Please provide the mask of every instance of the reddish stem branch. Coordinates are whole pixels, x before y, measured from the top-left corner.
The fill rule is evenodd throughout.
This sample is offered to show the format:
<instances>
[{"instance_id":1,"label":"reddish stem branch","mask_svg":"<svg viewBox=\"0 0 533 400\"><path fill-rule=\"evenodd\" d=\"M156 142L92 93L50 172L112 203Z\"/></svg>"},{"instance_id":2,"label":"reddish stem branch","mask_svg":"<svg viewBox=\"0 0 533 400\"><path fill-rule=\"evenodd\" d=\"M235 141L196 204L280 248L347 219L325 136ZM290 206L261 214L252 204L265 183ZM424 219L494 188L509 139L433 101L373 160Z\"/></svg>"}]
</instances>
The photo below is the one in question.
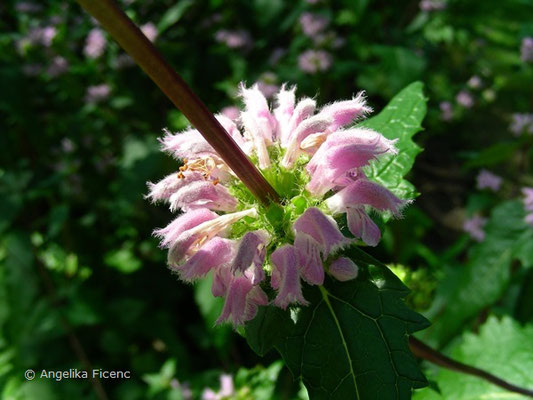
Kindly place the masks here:
<instances>
[{"instance_id":1,"label":"reddish stem branch","mask_svg":"<svg viewBox=\"0 0 533 400\"><path fill-rule=\"evenodd\" d=\"M533 398L533 391L528 389L517 386L506 381L483 370L462 363L454 360L433 349L419 340L411 336L409 339L409 345L413 354L418 357L426 360L439 366L465 374L476 376L504 389Z\"/></svg>"},{"instance_id":2,"label":"reddish stem branch","mask_svg":"<svg viewBox=\"0 0 533 400\"><path fill-rule=\"evenodd\" d=\"M221 157L256 197L266 205L271 201L279 201L279 196L233 140L203 103L193 92L184 81L163 58L160 53L113 0L76 0L80 5L99 22L106 30L135 61L203 136Z\"/></svg>"}]
</instances>

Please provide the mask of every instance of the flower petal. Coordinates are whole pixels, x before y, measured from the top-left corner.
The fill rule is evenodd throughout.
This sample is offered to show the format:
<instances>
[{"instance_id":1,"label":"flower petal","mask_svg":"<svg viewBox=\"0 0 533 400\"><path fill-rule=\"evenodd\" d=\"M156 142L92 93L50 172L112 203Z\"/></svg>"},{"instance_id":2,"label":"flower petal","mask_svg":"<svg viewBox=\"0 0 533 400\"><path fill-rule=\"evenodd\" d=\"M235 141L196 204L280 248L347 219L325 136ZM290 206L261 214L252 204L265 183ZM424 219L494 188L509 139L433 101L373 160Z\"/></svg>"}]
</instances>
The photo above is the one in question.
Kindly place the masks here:
<instances>
[{"instance_id":1,"label":"flower petal","mask_svg":"<svg viewBox=\"0 0 533 400\"><path fill-rule=\"evenodd\" d=\"M180 279L189 282L206 275L210 270L226 263L230 262L234 255L235 251L235 243L231 240L215 237L203 245L185 264L173 267L178 272Z\"/></svg>"},{"instance_id":2,"label":"flower petal","mask_svg":"<svg viewBox=\"0 0 533 400\"><path fill-rule=\"evenodd\" d=\"M198 180L190 183L182 187L170 197L171 211L181 208L185 211L200 207L229 212L234 211L238 203L236 200L223 185L215 185L212 181Z\"/></svg>"},{"instance_id":3,"label":"flower petal","mask_svg":"<svg viewBox=\"0 0 533 400\"><path fill-rule=\"evenodd\" d=\"M153 202L164 200L168 200L172 194L173 194L185 185L193 181L200 180L202 179L202 175L196 172L185 175L181 179L178 177L178 173L174 173L167 176L155 184L151 182L147 182L150 192L144 197L149 199Z\"/></svg>"},{"instance_id":4,"label":"flower petal","mask_svg":"<svg viewBox=\"0 0 533 400\"><path fill-rule=\"evenodd\" d=\"M329 127L332 132L343 126L350 124L356 119L372 111L370 107L366 106L366 101L364 96L364 92L360 92L357 97L351 100L339 101L323 107L317 115L323 115L333 119L333 124Z\"/></svg>"},{"instance_id":5,"label":"flower petal","mask_svg":"<svg viewBox=\"0 0 533 400\"><path fill-rule=\"evenodd\" d=\"M320 246L324 257L326 257L333 251L349 243L351 241L343 236L334 219L325 215L317 208L312 207L308 209L297 219L293 225L293 229L296 233L301 232L311 236Z\"/></svg>"},{"instance_id":6,"label":"flower petal","mask_svg":"<svg viewBox=\"0 0 533 400\"><path fill-rule=\"evenodd\" d=\"M284 310L290 303L297 303L308 306L308 302L304 299L301 288L299 269L300 259L300 252L293 245L285 245L276 249L271 255L271 261L273 265L271 284L274 289L278 289L278 294L273 303Z\"/></svg>"},{"instance_id":7,"label":"flower petal","mask_svg":"<svg viewBox=\"0 0 533 400\"><path fill-rule=\"evenodd\" d=\"M269 300L260 287L252 285L249 279L244 276L240 276L232 279L227 292L226 299L222 312L216 323L218 324L224 321L231 321L234 326L242 325L245 322L254 318L257 312L258 305L267 305Z\"/></svg>"},{"instance_id":8,"label":"flower petal","mask_svg":"<svg viewBox=\"0 0 533 400\"><path fill-rule=\"evenodd\" d=\"M364 179L359 179L354 182L326 200L326 204L333 213L343 212L350 207L357 207L363 205L368 205L379 211L391 211L397 218L401 215L400 211L408 202L399 199L394 194L384 187L380 185Z\"/></svg>"},{"instance_id":9,"label":"flower petal","mask_svg":"<svg viewBox=\"0 0 533 400\"><path fill-rule=\"evenodd\" d=\"M346 212L347 216L347 224L350 231L356 238L360 238L363 242L370 246L375 246L378 244L381 237L381 233L378 227L361 207L357 207L353 208L349 208Z\"/></svg>"},{"instance_id":10,"label":"flower petal","mask_svg":"<svg viewBox=\"0 0 533 400\"><path fill-rule=\"evenodd\" d=\"M266 253L266 246L271 238L265 230L258 230L256 231L247 232L240 241L236 256L233 260L231 268L234 274L237 272L244 273L251 267L250 275L253 285L264 279L264 275L262 267Z\"/></svg>"},{"instance_id":11,"label":"flower petal","mask_svg":"<svg viewBox=\"0 0 533 400\"><path fill-rule=\"evenodd\" d=\"M219 215L205 208L198 208L200 209L193 210L181 215L164 228L155 230L154 233L155 236L162 239L161 243L161 247L167 247L178 239L178 237L188 230L201 224L206 221L212 220L218 217Z\"/></svg>"},{"instance_id":12,"label":"flower petal","mask_svg":"<svg viewBox=\"0 0 533 400\"><path fill-rule=\"evenodd\" d=\"M358 267L350 258L340 257L331 264L329 268L329 273L336 279L342 282L354 279L358 276Z\"/></svg>"},{"instance_id":13,"label":"flower petal","mask_svg":"<svg viewBox=\"0 0 533 400\"><path fill-rule=\"evenodd\" d=\"M300 275L306 282L312 285L322 285L324 281L324 270L320 254L323 247L314 239L309 235L298 231L295 236L294 246L300 251L300 260L301 266Z\"/></svg>"}]
</instances>

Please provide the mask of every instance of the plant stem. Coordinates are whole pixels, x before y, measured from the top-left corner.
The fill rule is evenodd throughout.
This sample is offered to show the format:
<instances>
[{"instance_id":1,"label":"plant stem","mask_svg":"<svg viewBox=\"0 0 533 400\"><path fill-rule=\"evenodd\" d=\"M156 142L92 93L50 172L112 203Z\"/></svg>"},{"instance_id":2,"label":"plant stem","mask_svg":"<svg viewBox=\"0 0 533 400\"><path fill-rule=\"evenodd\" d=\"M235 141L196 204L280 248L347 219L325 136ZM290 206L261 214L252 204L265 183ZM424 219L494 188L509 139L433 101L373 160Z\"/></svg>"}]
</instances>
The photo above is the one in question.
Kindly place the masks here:
<instances>
[{"instance_id":1,"label":"plant stem","mask_svg":"<svg viewBox=\"0 0 533 400\"><path fill-rule=\"evenodd\" d=\"M267 204L271 201L279 201L279 196L233 140L203 103L164 59L160 53L131 20L118 6L113 0L76 0L80 5L99 22L103 27L135 61L194 126L248 188L262 203Z\"/></svg>"},{"instance_id":2,"label":"plant stem","mask_svg":"<svg viewBox=\"0 0 533 400\"><path fill-rule=\"evenodd\" d=\"M462 363L454 360L433 349L419 340L411 336L409 339L409 345L413 354L418 357L445 368L469 375L473 375L512 392L518 393L533 398L533 391L528 389L517 386L506 381L483 370Z\"/></svg>"}]
</instances>

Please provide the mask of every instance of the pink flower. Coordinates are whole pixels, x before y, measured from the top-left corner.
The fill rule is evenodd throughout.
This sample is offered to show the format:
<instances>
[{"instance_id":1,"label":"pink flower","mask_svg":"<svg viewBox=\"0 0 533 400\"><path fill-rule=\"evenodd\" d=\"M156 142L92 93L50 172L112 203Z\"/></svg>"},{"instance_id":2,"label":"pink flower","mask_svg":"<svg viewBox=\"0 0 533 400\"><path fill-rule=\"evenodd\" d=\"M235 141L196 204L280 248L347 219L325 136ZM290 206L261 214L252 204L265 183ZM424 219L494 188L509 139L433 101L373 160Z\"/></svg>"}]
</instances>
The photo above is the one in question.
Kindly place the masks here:
<instances>
[{"instance_id":1,"label":"pink flower","mask_svg":"<svg viewBox=\"0 0 533 400\"><path fill-rule=\"evenodd\" d=\"M152 22L148 22L140 27L140 29L143 33L150 41L150 42L154 42L158 36L158 32L156 27Z\"/></svg>"},{"instance_id":2,"label":"pink flower","mask_svg":"<svg viewBox=\"0 0 533 400\"><path fill-rule=\"evenodd\" d=\"M180 279L187 281L192 281L198 278L205 276L211 269L216 268L231 261L235 253L235 245L233 241L217 237L215 237L206 243L183 264L179 264L173 268L179 275Z\"/></svg>"},{"instance_id":3,"label":"pink flower","mask_svg":"<svg viewBox=\"0 0 533 400\"><path fill-rule=\"evenodd\" d=\"M231 375L225 374L221 374L219 380L220 378L220 391L216 393L212 390L208 388L202 392L202 400L221 400L229 398L235 394L233 379Z\"/></svg>"},{"instance_id":4,"label":"pink flower","mask_svg":"<svg viewBox=\"0 0 533 400\"><path fill-rule=\"evenodd\" d=\"M467 84L470 88L474 89L478 89L481 88L482 84L482 81L480 77L476 75L474 75L468 80Z\"/></svg>"},{"instance_id":5,"label":"pink flower","mask_svg":"<svg viewBox=\"0 0 533 400\"><path fill-rule=\"evenodd\" d=\"M251 46L252 42L251 36L247 31L241 30L235 30L237 31L229 30L219 30L215 35L215 39L216 41L224 44L228 47L232 49L238 49L247 48Z\"/></svg>"},{"instance_id":6,"label":"pink flower","mask_svg":"<svg viewBox=\"0 0 533 400\"><path fill-rule=\"evenodd\" d=\"M312 175L312 179L306 187L308 191L317 196L322 196L331 189L337 186L345 186L350 180L346 181L346 176L353 171L357 171L379 155L388 152L395 154L397 152L393 141L387 140L381 135L373 131L362 128L345 131L340 131L330 135L312 158L307 167L307 171Z\"/></svg>"},{"instance_id":7,"label":"pink flower","mask_svg":"<svg viewBox=\"0 0 533 400\"><path fill-rule=\"evenodd\" d=\"M499 190L503 181L502 178L484 169L479 172L477 179L477 188L481 190L487 188L495 192Z\"/></svg>"},{"instance_id":8,"label":"pink flower","mask_svg":"<svg viewBox=\"0 0 533 400\"><path fill-rule=\"evenodd\" d=\"M90 86L87 88L87 92L84 100L88 103L97 103L102 101L109 97L111 90L110 86L106 84L99 84L101 85Z\"/></svg>"},{"instance_id":9,"label":"pink flower","mask_svg":"<svg viewBox=\"0 0 533 400\"><path fill-rule=\"evenodd\" d=\"M322 50L308 50L298 56L298 66L302 71L310 74L314 74L318 72L322 72L326 71L331 67L332 61L331 55L327 52Z\"/></svg>"},{"instance_id":10,"label":"pink flower","mask_svg":"<svg viewBox=\"0 0 533 400\"><path fill-rule=\"evenodd\" d=\"M358 274L358 267L353 261L348 258L344 257L340 257L331 264L329 268L329 273L336 279L340 281L346 281L351 280L356 278Z\"/></svg>"},{"instance_id":11,"label":"pink flower","mask_svg":"<svg viewBox=\"0 0 533 400\"><path fill-rule=\"evenodd\" d=\"M228 288L225 295L226 299L222 312L216 323L231 320L234 326L242 325L246 321L253 319L257 313L259 305L268 305L268 297L260 287L253 284L249 278L245 276L232 277L228 284Z\"/></svg>"},{"instance_id":12,"label":"pink flower","mask_svg":"<svg viewBox=\"0 0 533 400\"><path fill-rule=\"evenodd\" d=\"M270 240L270 236L265 230L259 230L257 231L247 232L240 241L237 252L231 264L231 269L233 273L238 272L246 274L253 284L257 284L263 280L265 276L264 272L262 268L266 253L266 247Z\"/></svg>"},{"instance_id":13,"label":"pink flower","mask_svg":"<svg viewBox=\"0 0 533 400\"><path fill-rule=\"evenodd\" d=\"M237 107L233 106L228 106L230 107L226 107L221 110L221 114L230 119L234 121L238 119L240 115L240 111Z\"/></svg>"},{"instance_id":14,"label":"pink flower","mask_svg":"<svg viewBox=\"0 0 533 400\"><path fill-rule=\"evenodd\" d=\"M514 135L518 136L522 135L526 131L531 134L533 134L533 114L524 114L516 113L512 115L512 122L509 128Z\"/></svg>"},{"instance_id":15,"label":"pink flower","mask_svg":"<svg viewBox=\"0 0 533 400\"><path fill-rule=\"evenodd\" d=\"M291 245L285 245L276 249L271 256L271 260L274 268L272 273L271 282L272 287L279 291L273 303L284 310L290 303L298 303L306 306L309 303L303 297L300 280L300 253L297 248Z\"/></svg>"},{"instance_id":16,"label":"pink flower","mask_svg":"<svg viewBox=\"0 0 533 400\"><path fill-rule=\"evenodd\" d=\"M440 118L444 121L450 121L453 117L453 108L451 103L447 101L446 101L439 103L439 107L441 112Z\"/></svg>"},{"instance_id":17,"label":"pink flower","mask_svg":"<svg viewBox=\"0 0 533 400\"><path fill-rule=\"evenodd\" d=\"M473 217L466 219L463 225L463 230L469 234L474 240L479 242L483 241L485 237L485 233L483 228L487 221L487 219L482 217L478 215L473 216Z\"/></svg>"},{"instance_id":18,"label":"pink flower","mask_svg":"<svg viewBox=\"0 0 533 400\"><path fill-rule=\"evenodd\" d=\"M295 222L293 226L296 236L301 233L311 236L316 242L324 257L326 257L331 253L348 244L350 241L342 234L333 218L327 216L317 208L312 207L307 209Z\"/></svg>"},{"instance_id":19,"label":"pink flower","mask_svg":"<svg viewBox=\"0 0 533 400\"><path fill-rule=\"evenodd\" d=\"M337 102L324 106L315 114L316 102L308 97L297 101L294 89L283 85L275 96L275 106L273 111L259 85L239 87L244 109L230 116L216 115L217 119L239 147L259 166L279 190L283 200L280 215L274 218L258 213L253 199L226 164L196 130L189 129L179 135L166 132L161 141L163 150L184 161L179 171L154 184L150 182L147 199L169 203L171 211L181 208L185 213L162 229L156 230L155 235L161 238L161 246L169 248L168 265L187 283L209 273L213 274L212 295L225 298L224 308L217 322L229 322L238 327L256 316L259 306L268 304L268 297L262 288L269 282L276 293L273 304L284 309L295 304L306 305L301 284L323 285L326 271L334 278L342 281L356 278L359 269L353 262L337 255L344 247L354 243L355 239L344 235L333 216L346 212L348 229L354 237L374 247L382 236L380 230L367 213L369 209L399 217L402 209L408 202L400 199L384 187L367 179L362 169L375 159L386 153L396 154L395 142L374 131L363 128L345 128L370 112L362 92L350 100ZM307 205L294 207L291 198L296 196Z\"/></svg>"},{"instance_id":20,"label":"pink flower","mask_svg":"<svg viewBox=\"0 0 533 400\"><path fill-rule=\"evenodd\" d=\"M104 53L106 45L106 40L104 34L101 29L97 28L93 28L89 33L87 37L84 49L84 53L87 58L94 59L98 58Z\"/></svg>"},{"instance_id":21,"label":"pink flower","mask_svg":"<svg viewBox=\"0 0 533 400\"><path fill-rule=\"evenodd\" d=\"M51 63L48 67L46 72L50 77L54 78L62 74L68 70L69 64L67 60L63 57L61 56L57 56L53 58Z\"/></svg>"},{"instance_id":22,"label":"pink flower","mask_svg":"<svg viewBox=\"0 0 533 400\"><path fill-rule=\"evenodd\" d=\"M457 103L460 105L465 108L471 108L474 104L474 100L472 96L468 91L462 90L457 94L456 99Z\"/></svg>"},{"instance_id":23,"label":"pink flower","mask_svg":"<svg viewBox=\"0 0 533 400\"><path fill-rule=\"evenodd\" d=\"M526 37L522 39L521 46L521 57L522 61L527 62L532 62L533 60L533 37Z\"/></svg>"},{"instance_id":24,"label":"pink flower","mask_svg":"<svg viewBox=\"0 0 533 400\"><path fill-rule=\"evenodd\" d=\"M299 20L302 30L305 36L312 38L318 34L324 31L329 23L329 19L326 17L308 12L304 12L300 17Z\"/></svg>"}]
</instances>

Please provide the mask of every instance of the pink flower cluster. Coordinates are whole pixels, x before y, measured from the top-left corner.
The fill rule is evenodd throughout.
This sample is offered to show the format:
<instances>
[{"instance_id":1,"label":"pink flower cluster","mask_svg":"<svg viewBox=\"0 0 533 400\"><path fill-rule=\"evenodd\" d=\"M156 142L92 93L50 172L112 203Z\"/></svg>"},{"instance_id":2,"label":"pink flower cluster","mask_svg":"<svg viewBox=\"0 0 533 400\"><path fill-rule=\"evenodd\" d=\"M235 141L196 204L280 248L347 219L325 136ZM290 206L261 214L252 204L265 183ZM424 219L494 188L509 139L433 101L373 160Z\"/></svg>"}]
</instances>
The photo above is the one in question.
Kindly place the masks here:
<instances>
[{"instance_id":1,"label":"pink flower cluster","mask_svg":"<svg viewBox=\"0 0 533 400\"><path fill-rule=\"evenodd\" d=\"M486 223L487 223L487 219L482 217L478 215L473 216L473 217L466 219L463 225L463 230L470 235L470 237L476 241L481 242L485 239L485 233L483 229Z\"/></svg>"},{"instance_id":2,"label":"pink flower cluster","mask_svg":"<svg viewBox=\"0 0 533 400\"><path fill-rule=\"evenodd\" d=\"M244 49L249 48L252 44L252 39L250 35L247 31L243 30L227 30L223 29L216 32L215 37L215 41L225 44L228 48L235 49Z\"/></svg>"},{"instance_id":3,"label":"pink flower cluster","mask_svg":"<svg viewBox=\"0 0 533 400\"><path fill-rule=\"evenodd\" d=\"M99 58L104 53L106 45L106 40L104 34L102 30L98 28L93 28L89 33L86 39L84 50L83 49L84 54L87 58L94 59Z\"/></svg>"},{"instance_id":4,"label":"pink flower cluster","mask_svg":"<svg viewBox=\"0 0 533 400\"><path fill-rule=\"evenodd\" d=\"M184 161L179 170L156 183L149 183L149 200L168 202L172 211L180 209L184 212L167 226L154 232L161 240L161 246L168 249L168 264L184 281L191 282L213 271L212 294L226 299L218 322L230 321L236 326L254 318L259 306L270 304L264 289L269 277L271 287L277 292L272 304L284 309L292 304L308 304L302 293L302 280L311 285L323 285L326 273L340 281L355 279L359 269L352 260L334 255L338 250L359 240L374 247L380 240L380 230L367 213L369 209L398 216L407 202L398 198L384 187L367 179L362 168L384 153L396 154L395 142L368 128L347 127L370 111L362 93L350 100L335 102L318 109L315 100L306 97L296 102L295 88L282 87L276 95L276 105L272 111L266 99L257 86L251 88L241 87L240 94L244 102L244 108L235 122L222 114L215 116L239 147L264 171L274 171L274 177L290 174L296 182L297 194L279 193L284 199L283 211L289 220L282 233L260 214L262 205L251 204L249 197L239 197L241 184L226 164L196 130L191 129L179 134L166 133L161 140L163 150ZM354 237L345 237L333 216L347 214L347 228ZM233 234L232 227L236 224L245 225L244 234ZM298 210L290 200L297 197L306 204Z\"/></svg>"},{"instance_id":5,"label":"pink flower cluster","mask_svg":"<svg viewBox=\"0 0 533 400\"><path fill-rule=\"evenodd\" d=\"M332 61L331 54L323 50L308 50L298 56L298 66L302 71L310 74L314 74L318 72L326 71L331 67Z\"/></svg>"},{"instance_id":6,"label":"pink flower cluster","mask_svg":"<svg viewBox=\"0 0 533 400\"><path fill-rule=\"evenodd\" d=\"M482 189L489 189L495 192L499 190L501 186L503 181L501 177L494 174L487 170L483 169L479 173L476 179L477 181L477 188L481 190Z\"/></svg>"},{"instance_id":7,"label":"pink flower cluster","mask_svg":"<svg viewBox=\"0 0 533 400\"><path fill-rule=\"evenodd\" d=\"M515 136L521 136L525 131L529 134L533 134L533 114L527 113L513 113L511 124L509 128Z\"/></svg>"}]
</instances>

